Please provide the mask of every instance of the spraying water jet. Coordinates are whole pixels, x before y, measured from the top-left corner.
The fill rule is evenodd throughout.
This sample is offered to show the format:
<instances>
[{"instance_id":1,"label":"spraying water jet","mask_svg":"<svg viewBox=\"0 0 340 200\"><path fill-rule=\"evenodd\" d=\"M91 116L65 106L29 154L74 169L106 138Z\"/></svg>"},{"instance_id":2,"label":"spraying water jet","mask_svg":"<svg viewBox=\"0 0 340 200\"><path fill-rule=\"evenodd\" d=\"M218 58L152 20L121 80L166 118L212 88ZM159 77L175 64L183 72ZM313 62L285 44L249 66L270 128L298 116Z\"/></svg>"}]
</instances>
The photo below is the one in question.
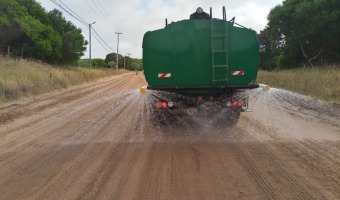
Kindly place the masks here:
<instances>
[{"instance_id":1,"label":"spraying water jet","mask_svg":"<svg viewBox=\"0 0 340 200\"><path fill-rule=\"evenodd\" d=\"M147 90L147 88L148 87L144 86L140 88L140 93L142 94L146 94Z\"/></svg>"},{"instance_id":2,"label":"spraying water jet","mask_svg":"<svg viewBox=\"0 0 340 200\"><path fill-rule=\"evenodd\" d=\"M259 87L263 89L263 90L267 92L268 91L270 90L270 86L268 85L263 84L259 84Z\"/></svg>"}]
</instances>

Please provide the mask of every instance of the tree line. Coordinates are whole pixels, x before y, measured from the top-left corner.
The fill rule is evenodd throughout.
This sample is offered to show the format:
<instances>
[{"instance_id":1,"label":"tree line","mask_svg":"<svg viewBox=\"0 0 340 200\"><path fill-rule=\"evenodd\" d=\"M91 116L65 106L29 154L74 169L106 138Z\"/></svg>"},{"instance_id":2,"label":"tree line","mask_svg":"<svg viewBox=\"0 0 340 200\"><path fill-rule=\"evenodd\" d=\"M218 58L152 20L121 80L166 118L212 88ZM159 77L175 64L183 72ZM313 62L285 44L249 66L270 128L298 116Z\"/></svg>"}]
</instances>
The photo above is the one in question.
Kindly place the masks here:
<instances>
[{"instance_id":1,"label":"tree line","mask_svg":"<svg viewBox=\"0 0 340 200\"><path fill-rule=\"evenodd\" d=\"M260 68L269 70L300 67L301 65L309 67L316 66L321 66L340 63L340 0L286 0L280 5L278 5L271 10L267 18L268 23L264 30L260 31L259 35L260 47Z\"/></svg>"},{"instance_id":2,"label":"tree line","mask_svg":"<svg viewBox=\"0 0 340 200\"><path fill-rule=\"evenodd\" d=\"M24 57L41 60L48 63L55 64L62 64L75 65L84 53L87 43L82 34L81 29L77 28L72 22L66 20L60 11L56 9L48 12L37 2L34 0L0 0L0 31L1 45L21 47L21 48L25 49Z\"/></svg>"},{"instance_id":3,"label":"tree line","mask_svg":"<svg viewBox=\"0 0 340 200\"><path fill-rule=\"evenodd\" d=\"M68 21L63 17L62 12L56 9L48 12L35 0L0 0L0 45L5 46L15 47L20 49L24 49L24 53L21 51L17 51L19 57L41 60L47 63L54 64L79 66L84 67L89 67L89 59L80 59L84 54L88 43L84 38L81 29L77 28L72 22ZM125 64L125 69L134 70L142 70L142 59L136 59L119 55L119 69L123 69ZM98 58L92 59L92 66L95 68L115 68L116 58L116 53L111 53L106 56L105 60Z\"/></svg>"},{"instance_id":4,"label":"tree line","mask_svg":"<svg viewBox=\"0 0 340 200\"><path fill-rule=\"evenodd\" d=\"M128 56L124 56L120 54L118 54L118 69L135 70L143 70L143 68L142 59L132 58ZM95 58L91 60L92 66L94 68L109 68L114 69L116 68L116 64L117 54L115 53L109 53L111 54L107 54L105 59L97 58ZM90 63L89 59L81 59L79 62L79 66L89 68L90 66L89 62Z\"/></svg>"},{"instance_id":5,"label":"tree line","mask_svg":"<svg viewBox=\"0 0 340 200\"><path fill-rule=\"evenodd\" d=\"M333 64L339 64L340 60L340 0L286 0L271 10L268 16L268 25L259 33L260 49L260 68L268 70L290 68L298 67L302 65L312 67ZM48 12L35 0L0 0L0 45L19 47L25 49L24 57L38 59L51 64L73 65L77 65L80 58L83 56L86 49L87 42L82 34L82 30L78 28L71 22L66 20L60 11L56 9ZM115 62L116 54L112 53L107 55L105 60L101 59L94 59L94 64L103 67L115 67ZM142 69L141 60L128 58L128 69ZM124 57L119 54L119 68L124 68ZM85 65L88 62L81 62Z\"/></svg>"}]
</instances>

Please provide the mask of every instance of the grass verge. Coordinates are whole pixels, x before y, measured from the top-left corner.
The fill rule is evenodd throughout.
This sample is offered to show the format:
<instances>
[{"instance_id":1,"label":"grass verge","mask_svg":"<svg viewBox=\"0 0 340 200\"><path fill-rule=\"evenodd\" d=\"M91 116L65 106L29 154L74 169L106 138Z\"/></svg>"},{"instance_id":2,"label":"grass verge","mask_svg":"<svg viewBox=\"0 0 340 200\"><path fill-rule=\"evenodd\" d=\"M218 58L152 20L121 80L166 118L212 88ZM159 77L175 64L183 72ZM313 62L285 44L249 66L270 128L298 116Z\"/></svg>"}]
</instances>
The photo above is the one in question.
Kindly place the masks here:
<instances>
[{"instance_id":1,"label":"grass verge","mask_svg":"<svg viewBox=\"0 0 340 200\"><path fill-rule=\"evenodd\" d=\"M0 57L0 104L11 100L15 100L21 97L35 95L66 88L70 86L88 82L99 78L117 74L125 73L126 71L105 70L77 68L65 69L58 68L32 61L26 60L16 60Z\"/></svg>"},{"instance_id":2,"label":"grass verge","mask_svg":"<svg viewBox=\"0 0 340 200\"><path fill-rule=\"evenodd\" d=\"M259 71L258 74L257 82L267 84L274 87L288 90L316 98L328 101L336 104L340 104L340 66L328 66L330 67L307 68L301 68L289 70L275 71L270 72L266 71Z\"/></svg>"}]
</instances>

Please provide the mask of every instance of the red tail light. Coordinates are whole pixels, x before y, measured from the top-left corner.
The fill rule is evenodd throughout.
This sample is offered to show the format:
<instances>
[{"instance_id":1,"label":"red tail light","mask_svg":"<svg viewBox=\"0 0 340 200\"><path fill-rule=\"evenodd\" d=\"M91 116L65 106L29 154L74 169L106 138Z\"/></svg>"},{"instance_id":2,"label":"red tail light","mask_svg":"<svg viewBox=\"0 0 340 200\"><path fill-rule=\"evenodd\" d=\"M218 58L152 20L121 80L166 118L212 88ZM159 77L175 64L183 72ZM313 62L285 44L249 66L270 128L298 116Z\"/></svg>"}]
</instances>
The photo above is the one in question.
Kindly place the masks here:
<instances>
[{"instance_id":1,"label":"red tail light","mask_svg":"<svg viewBox=\"0 0 340 200\"><path fill-rule=\"evenodd\" d=\"M238 106L238 102L237 101L233 101L232 104L233 107L237 107Z\"/></svg>"},{"instance_id":2,"label":"red tail light","mask_svg":"<svg viewBox=\"0 0 340 200\"><path fill-rule=\"evenodd\" d=\"M162 104L161 104L163 108L167 108L168 106L167 102L162 102Z\"/></svg>"}]
</instances>

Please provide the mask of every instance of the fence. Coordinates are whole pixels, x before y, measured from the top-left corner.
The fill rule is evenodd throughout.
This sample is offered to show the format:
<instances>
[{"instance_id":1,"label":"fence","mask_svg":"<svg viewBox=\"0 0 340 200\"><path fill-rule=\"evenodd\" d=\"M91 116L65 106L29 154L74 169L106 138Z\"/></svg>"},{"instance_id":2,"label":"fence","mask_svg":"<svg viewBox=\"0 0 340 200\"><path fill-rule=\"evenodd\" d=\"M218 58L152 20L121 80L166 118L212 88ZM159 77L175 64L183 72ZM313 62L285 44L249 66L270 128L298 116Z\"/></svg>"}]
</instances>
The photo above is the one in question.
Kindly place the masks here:
<instances>
[{"instance_id":1,"label":"fence","mask_svg":"<svg viewBox=\"0 0 340 200\"><path fill-rule=\"evenodd\" d=\"M8 46L0 45L0 55L3 56L7 56L9 58L13 57L16 58L22 58L24 55L24 48L12 46Z\"/></svg>"}]
</instances>

